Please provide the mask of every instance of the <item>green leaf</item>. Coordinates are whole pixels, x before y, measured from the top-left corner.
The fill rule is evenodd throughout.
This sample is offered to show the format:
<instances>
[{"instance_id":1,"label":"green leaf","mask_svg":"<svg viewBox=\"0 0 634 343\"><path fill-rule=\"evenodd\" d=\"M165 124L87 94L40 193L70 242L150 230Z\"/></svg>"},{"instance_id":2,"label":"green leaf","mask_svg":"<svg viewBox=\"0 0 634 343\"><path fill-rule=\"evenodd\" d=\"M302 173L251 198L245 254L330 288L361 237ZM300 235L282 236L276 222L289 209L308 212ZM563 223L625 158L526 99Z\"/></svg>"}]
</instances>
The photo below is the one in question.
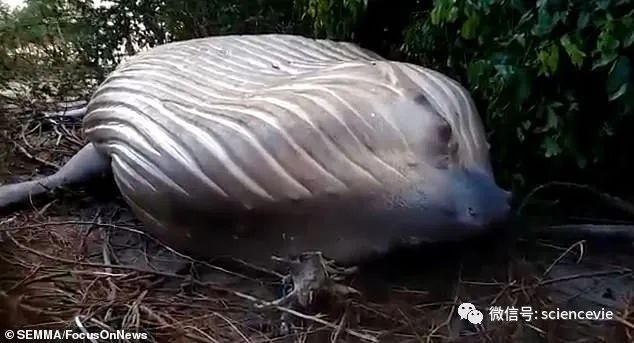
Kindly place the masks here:
<instances>
[{"instance_id":1,"label":"green leaf","mask_svg":"<svg viewBox=\"0 0 634 343\"><path fill-rule=\"evenodd\" d=\"M513 78L515 71L514 67L504 64L498 64L494 66L494 67L497 73L496 77L497 77L502 80L505 84L507 83Z\"/></svg>"},{"instance_id":2,"label":"green leaf","mask_svg":"<svg viewBox=\"0 0 634 343\"><path fill-rule=\"evenodd\" d=\"M558 101L553 101L551 102L549 107L553 107L551 108L556 109L563 107L565 105L562 102Z\"/></svg>"},{"instance_id":3,"label":"green leaf","mask_svg":"<svg viewBox=\"0 0 634 343\"><path fill-rule=\"evenodd\" d=\"M559 40L570 58L571 62L578 68L582 65L585 57L585 53L580 50L577 45L572 42L570 37L567 33Z\"/></svg>"},{"instance_id":4,"label":"green leaf","mask_svg":"<svg viewBox=\"0 0 634 343\"><path fill-rule=\"evenodd\" d=\"M565 9L568 1L560 0L549 0L544 2L544 7L553 12L557 11L561 11Z\"/></svg>"},{"instance_id":5,"label":"green leaf","mask_svg":"<svg viewBox=\"0 0 634 343\"><path fill-rule=\"evenodd\" d=\"M449 11L448 20L449 23L452 23L456 21L458 17L459 13L459 8L456 6L451 6Z\"/></svg>"},{"instance_id":6,"label":"green leaf","mask_svg":"<svg viewBox=\"0 0 634 343\"><path fill-rule=\"evenodd\" d=\"M558 67L559 59L559 50L557 45L553 44L547 48L542 50L538 53L538 59L540 62L539 74L550 76L556 72Z\"/></svg>"},{"instance_id":7,"label":"green leaf","mask_svg":"<svg viewBox=\"0 0 634 343\"><path fill-rule=\"evenodd\" d=\"M631 29L631 30L627 36L623 39L622 44L624 48L628 48L634 44L634 24L633 26Z\"/></svg>"},{"instance_id":8,"label":"green leaf","mask_svg":"<svg viewBox=\"0 0 634 343\"><path fill-rule=\"evenodd\" d=\"M628 88L628 84L626 83L624 83L617 89L612 93L608 92L609 96L608 99L609 101L613 101L619 98L624 95Z\"/></svg>"},{"instance_id":9,"label":"green leaf","mask_svg":"<svg viewBox=\"0 0 634 343\"><path fill-rule=\"evenodd\" d=\"M578 30L582 30L586 28L589 25L591 17L591 12L585 11L587 12L582 12L579 16L578 20L577 21L577 28Z\"/></svg>"},{"instance_id":10,"label":"green leaf","mask_svg":"<svg viewBox=\"0 0 634 343\"><path fill-rule=\"evenodd\" d=\"M547 136L543 142L542 145L543 150L544 148L544 156L548 158L556 156L560 154L562 150L555 137L551 136Z\"/></svg>"},{"instance_id":11,"label":"green leaf","mask_svg":"<svg viewBox=\"0 0 634 343\"><path fill-rule=\"evenodd\" d=\"M618 48L620 44L618 40L613 36L610 30L605 30L601 32L598 38L598 42L597 46L599 50L605 54L613 53Z\"/></svg>"},{"instance_id":12,"label":"green leaf","mask_svg":"<svg viewBox=\"0 0 634 343\"><path fill-rule=\"evenodd\" d=\"M516 69L513 75L512 80L512 86L515 90L515 98L514 100L516 104L520 105L524 103L529 97L532 91L532 87L533 83L529 73L526 69Z\"/></svg>"},{"instance_id":13,"label":"green leaf","mask_svg":"<svg viewBox=\"0 0 634 343\"><path fill-rule=\"evenodd\" d=\"M631 75L631 67L630 60L625 56L620 56L613 64L609 72L607 82L606 88L608 96L609 101L613 101L619 98L626 92Z\"/></svg>"},{"instance_id":14,"label":"green leaf","mask_svg":"<svg viewBox=\"0 0 634 343\"><path fill-rule=\"evenodd\" d=\"M605 122L604 122L602 126L600 131L601 135L606 136L612 136L614 135L614 131L612 127L609 123Z\"/></svg>"},{"instance_id":15,"label":"green leaf","mask_svg":"<svg viewBox=\"0 0 634 343\"><path fill-rule=\"evenodd\" d=\"M523 1L521 0L510 0L510 4L511 8L519 12L519 13L523 13L526 12L526 7Z\"/></svg>"},{"instance_id":16,"label":"green leaf","mask_svg":"<svg viewBox=\"0 0 634 343\"><path fill-rule=\"evenodd\" d=\"M434 6L431 12L431 21L433 25L440 25L446 23L451 23L455 22L458 16L459 12L459 7L454 5L454 1L450 0L438 0L434 2Z\"/></svg>"},{"instance_id":17,"label":"green leaf","mask_svg":"<svg viewBox=\"0 0 634 343\"><path fill-rule=\"evenodd\" d=\"M491 8L491 6L497 1L495 0L481 0L479 1L478 1L480 5L480 9L487 11Z\"/></svg>"},{"instance_id":18,"label":"green leaf","mask_svg":"<svg viewBox=\"0 0 634 343\"><path fill-rule=\"evenodd\" d=\"M594 0L597 6L597 8L604 10L608 9L608 8L610 4L611 0Z\"/></svg>"},{"instance_id":19,"label":"green leaf","mask_svg":"<svg viewBox=\"0 0 634 343\"><path fill-rule=\"evenodd\" d=\"M525 140L525 136L522 130L522 128L518 127L516 129L516 134L519 141L522 142Z\"/></svg>"},{"instance_id":20,"label":"green leaf","mask_svg":"<svg viewBox=\"0 0 634 343\"><path fill-rule=\"evenodd\" d=\"M624 109L620 114L621 117L630 116L628 115L634 111L634 88L631 84L630 86L628 86L626 91L624 95L619 98L621 103L624 105Z\"/></svg>"},{"instance_id":21,"label":"green leaf","mask_svg":"<svg viewBox=\"0 0 634 343\"><path fill-rule=\"evenodd\" d=\"M476 89L480 87L480 80L483 78L488 78L490 68L487 62L483 61L476 61L469 64L467 68L467 76L469 84L474 85Z\"/></svg>"},{"instance_id":22,"label":"green leaf","mask_svg":"<svg viewBox=\"0 0 634 343\"><path fill-rule=\"evenodd\" d=\"M431 12L430 17L431 18L431 22L433 25L437 25L440 24L442 17L442 8L438 7L434 7Z\"/></svg>"},{"instance_id":23,"label":"green leaf","mask_svg":"<svg viewBox=\"0 0 634 343\"><path fill-rule=\"evenodd\" d=\"M592 66L592 70L595 70L599 68L604 67L613 62L618 56L616 53L610 53L612 54L602 55L599 59L594 62Z\"/></svg>"},{"instance_id":24,"label":"green leaf","mask_svg":"<svg viewBox=\"0 0 634 343\"><path fill-rule=\"evenodd\" d=\"M547 121L545 129L557 129L559 126L559 117L552 106L549 106L547 110Z\"/></svg>"},{"instance_id":25,"label":"green leaf","mask_svg":"<svg viewBox=\"0 0 634 343\"><path fill-rule=\"evenodd\" d=\"M594 70L606 66L614 61L618 56L617 50L620 44L620 43L612 34L611 29L604 29L600 34L598 38L597 47L597 51L594 52L601 57L596 61L594 62L592 68Z\"/></svg>"},{"instance_id":26,"label":"green leaf","mask_svg":"<svg viewBox=\"0 0 634 343\"><path fill-rule=\"evenodd\" d=\"M465 39L472 39L477 36L476 35L476 34L480 20L480 17L476 14L475 14L471 16L464 22L460 31L461 36Z\"/></svg>"},{"instance_id":27,"label":"green leaf","mask_svg":"<svg viewBox=\"0 0 634 343\"><path fill-rule=\"evenodd\" d=\"M555 23L553 17L546 9L542 7L543 8L539 8L538 13L537 23L533 30L534 34L540 36L547 35L552 29Z\"/></svg>"}]
</instances>

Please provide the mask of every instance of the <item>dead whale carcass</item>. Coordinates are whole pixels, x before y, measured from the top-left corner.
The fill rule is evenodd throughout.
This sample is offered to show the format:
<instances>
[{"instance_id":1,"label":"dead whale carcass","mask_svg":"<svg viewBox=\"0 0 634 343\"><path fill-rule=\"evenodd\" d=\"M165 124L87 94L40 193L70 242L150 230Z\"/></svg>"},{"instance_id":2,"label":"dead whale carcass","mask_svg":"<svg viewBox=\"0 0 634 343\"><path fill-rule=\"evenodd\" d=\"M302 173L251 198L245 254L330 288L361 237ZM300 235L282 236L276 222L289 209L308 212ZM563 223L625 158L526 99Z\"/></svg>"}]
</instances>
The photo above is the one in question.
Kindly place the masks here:
<instances>
[{"instance_id":1,"label":"dead whale carcass","mask_svg":"<svg viewBox=\"0 0 634 343\"><path fill-rule=\"evenodd\" d=\"M0 188L0 207L63 184L85 180L109 168L124 198L151 233L172 245L199 256L231 256L266 264L272 255L287 255L315 249L340 262L353 262L370 255L389 251L394 245L461 239L482 231L509 212L508 194L496 185L489 161L488 145L480 118L468 92L457 82L437 72L415 65L387 60L353 44L288 35L269 34L210 37L166 44L136 55L120 65L97 90L88 104L83 126L89 143L57 173L44 179Z\"/></svg>"}]
</instances>

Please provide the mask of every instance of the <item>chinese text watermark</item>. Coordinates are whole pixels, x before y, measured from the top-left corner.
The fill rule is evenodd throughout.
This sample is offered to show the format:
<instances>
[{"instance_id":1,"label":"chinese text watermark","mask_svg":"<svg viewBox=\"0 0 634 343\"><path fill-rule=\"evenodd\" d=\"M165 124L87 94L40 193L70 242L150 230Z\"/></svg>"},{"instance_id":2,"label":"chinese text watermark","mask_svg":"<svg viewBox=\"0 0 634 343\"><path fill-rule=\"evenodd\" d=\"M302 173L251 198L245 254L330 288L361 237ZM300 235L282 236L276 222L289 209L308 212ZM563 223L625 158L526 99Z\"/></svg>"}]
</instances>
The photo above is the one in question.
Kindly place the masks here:
<instances>
[{"instance_id":1,"label":"chinese text watermark","mask_svg":"<svg viewBox=\"0 0 634 343\"><path fill-rule=\"evenodd\" d=\"M509 321L507 322L520 321L524 321L529 322L535 320L613 320L615 316L614 312L603 308L599 310L574 311L570 310L562 310L558 308L551 310L536 310L529 306L522 306L518 307L510 306L506 307L498 306L492 306L488 308L488 319L492 322ZM467 320L473 324L481 324L484 320L485 315L471 303L461 303L457 310L461 320Z\"/></svg>"},{"instance_id":2,"label":"chinese text watermark","mask_svg":"<svg viewBox=\"0 0 634 343\"><path fill-rule=\"evenodd\" d=\"M511 306L509 307L493 306L489 308L489 316L491 321L520 321L518 320L530 321L538 319L545 320L613 320L614 314L612 311L603 309L599 310L576 311L570 310L562 310L558 308L554 310L535 310L530 306L515 307Z\"/></svg>"}]
</instances>

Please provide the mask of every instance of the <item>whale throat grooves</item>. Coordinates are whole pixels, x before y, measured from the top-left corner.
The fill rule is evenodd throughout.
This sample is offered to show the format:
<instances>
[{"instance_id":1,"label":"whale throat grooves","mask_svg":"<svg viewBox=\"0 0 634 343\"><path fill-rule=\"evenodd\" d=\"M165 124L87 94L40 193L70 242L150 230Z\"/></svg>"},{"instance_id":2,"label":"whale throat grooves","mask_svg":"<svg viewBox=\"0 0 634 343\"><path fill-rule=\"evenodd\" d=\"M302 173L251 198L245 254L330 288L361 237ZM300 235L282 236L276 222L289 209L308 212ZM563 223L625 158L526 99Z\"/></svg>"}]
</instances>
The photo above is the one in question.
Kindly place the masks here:
<instances>
[{"instance_id":1,"label":"whale throat grooves","mask_svg":"<svg viewBox=\"0 0 634 343\"><path fill-rule=\"evenodd\" d=\"M84 128L87 137L99 152L109 156L115 180L127 202L142 216L157 226L188 225L188 221L204 221L201 216L230 211L252 211L259 208L274 209L277 204L328 203L325 199L357 197L389 191L426 179L425 170L476 169L490 174L488 147L480 119L469 93L455 81L435 71L412 64L391 61L351 43L278 34L209 37L165 44L140 53L121 63L96 91L88 105Z\"/></svg>"}]
</instances>

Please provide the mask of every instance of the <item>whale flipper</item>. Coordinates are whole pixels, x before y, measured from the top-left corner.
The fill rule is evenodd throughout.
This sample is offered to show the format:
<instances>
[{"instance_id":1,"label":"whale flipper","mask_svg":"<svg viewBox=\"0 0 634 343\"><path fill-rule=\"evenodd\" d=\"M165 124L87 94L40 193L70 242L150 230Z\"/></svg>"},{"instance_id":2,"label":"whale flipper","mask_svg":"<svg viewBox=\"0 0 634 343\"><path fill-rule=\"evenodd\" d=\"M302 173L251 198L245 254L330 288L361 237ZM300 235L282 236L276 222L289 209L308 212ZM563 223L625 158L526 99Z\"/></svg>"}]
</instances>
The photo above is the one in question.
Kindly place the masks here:
<instances>
[{"instance_id":1,"label":"whale flipper","mask_svg":"<svg viewBox=\"0 0 634 343\"><path fill-rule=\"evenodd\" d=\"M34 180L19 183L0 186L0 209L1 209L27 201L29 198L40 195L59 188L65 186L80 184L94 179L106 173L110 173L110 159L97 151L92 143L89 143L79 151L61 168L54 174Z\"/></svg>"}]
</instances>

